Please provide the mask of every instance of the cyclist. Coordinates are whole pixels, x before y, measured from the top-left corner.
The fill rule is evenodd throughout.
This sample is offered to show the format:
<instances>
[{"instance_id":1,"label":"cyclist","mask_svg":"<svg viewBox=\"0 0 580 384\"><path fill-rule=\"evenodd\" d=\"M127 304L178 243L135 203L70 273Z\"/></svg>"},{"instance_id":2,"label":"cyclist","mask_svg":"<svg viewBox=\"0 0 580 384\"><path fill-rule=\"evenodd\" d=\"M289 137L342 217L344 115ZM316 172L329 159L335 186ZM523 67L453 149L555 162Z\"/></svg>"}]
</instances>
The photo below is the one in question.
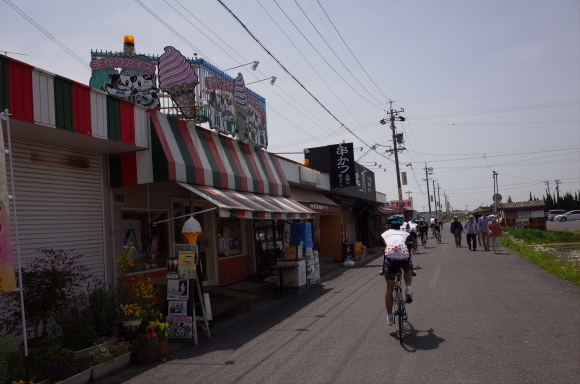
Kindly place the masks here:
<instances>
[{"instance_id":1,"label":"cyclist","mask_svg":"<svg viewBox=\"0 0 580 384\"><path fill-rule=\"evenodd\" d=\"M416 252L418 249L418 231L417 233L418 227L418 223L417 225L416 219L412 218L408 223L408 230L410 235L411 235L413 242L413 247Z\"/></svg>"},{"instance_id":2,"label":"cyclist","mask_svg":"<svg viewBox=\"0 0 580 384\"><path fill-rule=\"evenodd\" d=\"M419 226L419 231L423 244L423 238L426 242L428 239L428 227L426 221L421 217L419 221L418 228Z\"/></svg>"},{"instance_id":3,"label":"cyclist","mask_svg":"<svg viewBox=\"0 0 580 384\"><path fill-rule=\"evenodd\" d=\"M399 229L405 220L400 216L392 216L387 219L387 223L392 227L381 235L386 245L384 256L383 271L385 275L386 282L385 303L388 314L386 320L388 326L394 325L394 316L392 315L393 295L396 274L400 268L403 270L403 275L406 286L405 290L406 302L413 302L413 295L411 286L412 280L412 271L410 263L410 254L408 246L411 241L410 235L405 231Z\"/></svg>"},{"instance_id":4,"label":"cyclist","mask_svg":"<svg viewBox=\"0 0 580 384\"><path fill-rule=\"evenodd\" d=\"M436 232L438 232L440 237L441 225L440 226L441 221L437 218L436 217L431 226L433 234L433 236L437 238Z\"/></svg>"}]
</instances>

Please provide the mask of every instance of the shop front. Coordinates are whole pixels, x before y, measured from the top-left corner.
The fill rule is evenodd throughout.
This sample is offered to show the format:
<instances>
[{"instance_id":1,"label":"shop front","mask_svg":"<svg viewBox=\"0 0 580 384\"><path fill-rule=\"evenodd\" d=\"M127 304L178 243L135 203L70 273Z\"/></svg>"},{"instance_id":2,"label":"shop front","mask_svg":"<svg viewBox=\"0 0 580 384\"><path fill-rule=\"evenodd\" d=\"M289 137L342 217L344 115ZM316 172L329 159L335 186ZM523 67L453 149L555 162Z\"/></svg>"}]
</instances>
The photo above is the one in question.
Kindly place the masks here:
<instances>
[{"instance_id":1,"label":"shop front","mask_svg":"<svg viewBox=\"0 0 580 384\"><path fill-rule=\"evenodd\" d=\"M169 221L161 225L152 225L163 217L170 219L192 212L214 208L198 216L203 229L203 235L198 241L202 258L204 284L221 285L247 278L253 272L265 253L276 250L276 241L280 234L272 223L311 219L316 212L288 197L290 188L276 156L252 146L202 128L157 111L150 111L152 125L150 150L110 157L110 185L115 195L122 194L124 203L116 205L114 215L119 227L114 242L126 246L125 235L129 222L123 221L127 212L146 207L142 212L142 246L134 257L145 270L150 263L154 264L150 254L154 252L157 256L156 265L162 266L166 259L172 258L172 244L180 240L183 219ZM154 236L158 236L155 249L151 248ZM257 243L256 238L263 239L265 243Z\"/></svg>"}]
</instances>

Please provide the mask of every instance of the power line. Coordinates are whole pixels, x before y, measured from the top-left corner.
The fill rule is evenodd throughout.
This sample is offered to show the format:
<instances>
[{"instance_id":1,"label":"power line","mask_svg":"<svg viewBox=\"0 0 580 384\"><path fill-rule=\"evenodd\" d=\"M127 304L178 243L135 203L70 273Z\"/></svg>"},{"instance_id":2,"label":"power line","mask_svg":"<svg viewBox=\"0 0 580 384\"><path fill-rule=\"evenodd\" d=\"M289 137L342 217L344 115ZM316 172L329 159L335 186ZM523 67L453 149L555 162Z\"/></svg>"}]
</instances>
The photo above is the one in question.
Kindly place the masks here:
<instances>
[{"instance_id":1,"label":"power line","mask_svg":"<svg viewBox=\"0 0 580 384\"><path fill-rule=\"evenodd\" d=\"M344 124L321 102L278 60L273 54L249 29L233 12L233 11L224 4L222 0L217 0L244 29L262 48L268 55L274 59L283 70L299 85L331 116L343 127L356 138L360 141L366 146L370 148L371 146L364 141L349 128ZM387 157L374 149L373 150L377 153L384 157Z\"/></svg>"},{"instance_id":2,"label":"power line","mask_svg":"<svg viewBox=\"0 0 580 384\"><path fill-rule=\"evenodd\" d=\"M307 14L302 8L296 0L294 0L296 4L300 9L304 15L328 47L338 60L344 67L347 71L360 86L373 98L381 105L381 101L379 100L367 90L365 86L358 80L350 70L344 63L328 43L316 27ZM382 107L378 107L379 109L384 110Z\"/></svg>"},{"instance_id":3,"label":"power line","mask_svg":"<svg viewBox=\"0 0 580 384\"><path fill-rule=\"evenodd\" d=\"M90 69L90 65L77 55L64 44L55 37L41 26L41 25L36 22L29 16L10 1L8 0L4 0L6 4L7 4L12 8L36 28L60 47L68 54L85 67Z\"/></svg>"}]
</instances>

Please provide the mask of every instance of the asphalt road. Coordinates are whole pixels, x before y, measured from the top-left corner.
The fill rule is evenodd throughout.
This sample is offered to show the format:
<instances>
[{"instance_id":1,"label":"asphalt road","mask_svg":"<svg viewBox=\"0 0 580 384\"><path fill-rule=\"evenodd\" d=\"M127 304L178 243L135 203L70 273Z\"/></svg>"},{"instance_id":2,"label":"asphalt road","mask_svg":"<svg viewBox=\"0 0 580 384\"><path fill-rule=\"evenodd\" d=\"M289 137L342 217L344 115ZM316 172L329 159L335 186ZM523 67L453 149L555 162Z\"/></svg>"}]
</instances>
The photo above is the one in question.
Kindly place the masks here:
<instances>
[{"instance_id":1,"label":"asphalt road","mask_svg":"<svg viewBox=\"0 0 580 384\"><path fill-rule=\"evenodd\" d=\"M409 317L403 347L399 344L395 326L389 328L385 322L384 293L385 281L378 275L380 259L352 268L340 268L325 275L323 285L297 297L264 301L218 325L211 340L201 340L198 347L184 349L165 362L144 371L127 372L123 381L136 384L163 383L412 383L580 383L580 287L558 279L503 248L500 254L456 248L448 231L441 244L437 246L431 238L427 249L414 256L418 274L413 283L415 301L408 306Z\"/></svg>"},{"instance_id":2,"label":"asphalt road","mask_svg":"<svg viewBox=\"0 0 580 384\"><path fill-rule=\"evenodd\" d=\"M580 220L575 220L573 221L558 222L552 221L547 221L547 230L549 231L553 231L562 229L575 230L580 230Z\"/></svg>"}]
</instances>

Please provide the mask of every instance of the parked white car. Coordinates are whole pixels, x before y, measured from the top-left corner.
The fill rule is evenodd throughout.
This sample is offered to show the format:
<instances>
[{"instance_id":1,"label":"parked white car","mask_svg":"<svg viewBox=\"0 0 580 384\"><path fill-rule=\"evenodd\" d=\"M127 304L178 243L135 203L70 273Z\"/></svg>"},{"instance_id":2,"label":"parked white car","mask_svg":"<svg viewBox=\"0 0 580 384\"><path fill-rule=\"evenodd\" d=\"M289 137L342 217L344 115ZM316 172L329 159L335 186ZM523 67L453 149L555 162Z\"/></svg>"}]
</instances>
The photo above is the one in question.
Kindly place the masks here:
<instances>
[{"instance_id":1,"label":"parked white car","mask_svg":"<svg viewBox=\"0 0 580 384\"><path fill-rule=\"evenodd\" d=\"M553 221L556 216L565 214L567 211L563 209L556 209L554 210L549 210L548 213L547 220Z\"/></svg>"},{"instance_id":2,"label":"parked white car","mask_svg":"<svg viewBox=\"0 0 580 384\"><path fill-rule=\"evenodd\" d=\"M561 215L556 216L553 221L559 221L563 222L569 220L580 220L580 210L573 210Z\"/></svg>"}]
</instances>

